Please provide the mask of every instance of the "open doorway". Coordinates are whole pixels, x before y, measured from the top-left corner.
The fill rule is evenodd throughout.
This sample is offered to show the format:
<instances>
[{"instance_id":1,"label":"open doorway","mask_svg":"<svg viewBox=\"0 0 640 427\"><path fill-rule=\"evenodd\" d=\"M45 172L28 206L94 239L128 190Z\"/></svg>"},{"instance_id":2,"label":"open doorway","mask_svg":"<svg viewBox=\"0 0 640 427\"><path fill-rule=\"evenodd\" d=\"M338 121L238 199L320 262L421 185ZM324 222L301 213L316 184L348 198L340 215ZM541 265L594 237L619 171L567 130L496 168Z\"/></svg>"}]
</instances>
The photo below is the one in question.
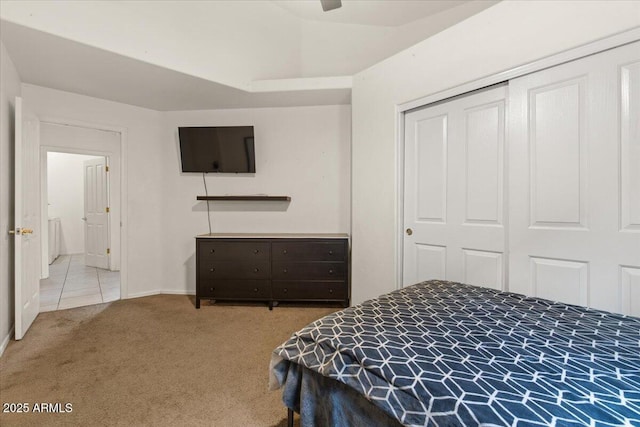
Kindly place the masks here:
<instances>
[{"instance_id":1,"label":"open doorway","mask_svg":"<svg viewBox=\"0 0 640 427\"><path fill-rule=\"evenodd\" d=\"M43 246L43 256L48 266L48 277L42 279L40 285L41 312L63 309L114 301L120 299L120 272L110 270L109 199L108 158L104 156L48 151L46 155L46 186L42 188L46 196L46 212L42 213L47 219L47 244Z\"/></svg>"},{"instance_id":2,"label":"open doorway","mask_svg":"<svg viewBox=\"0 0 640 427\"><path fill-rule=\"evenodd\" d=\"M41 234L42 242L41 251L40 311L50 311L114 301L126 295L124 279L120 271L121 261L120 170L121 132L74 125L43 122L40 130L41 150Z\"/></svg>"}]
</instances>

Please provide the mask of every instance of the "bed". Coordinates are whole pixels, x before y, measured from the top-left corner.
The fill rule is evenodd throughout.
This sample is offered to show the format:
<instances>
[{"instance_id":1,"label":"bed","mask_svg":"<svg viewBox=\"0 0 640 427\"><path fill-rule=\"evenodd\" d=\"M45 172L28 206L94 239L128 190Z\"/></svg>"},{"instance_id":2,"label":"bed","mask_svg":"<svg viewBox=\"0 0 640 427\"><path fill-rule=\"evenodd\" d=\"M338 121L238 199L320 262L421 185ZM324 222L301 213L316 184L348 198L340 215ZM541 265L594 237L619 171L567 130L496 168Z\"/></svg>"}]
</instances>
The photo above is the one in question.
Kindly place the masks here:
<instances>
[{"instance_id":1,"label":"bed","mask_svg":"<svg viewBox=\"0 0 640 427\"><path fill-rule=\"evenodd\" d=\"M292 421L292 411L301 413L301 426L323 425L354 426L362 425L453 426L495 425L500 426L640 426L640 319L491 289L443 281L429 281L408 287L329 315L303 328L273 351L270 369L270 388L283 390L283 399Z\"/></svg>"}]
</instances>

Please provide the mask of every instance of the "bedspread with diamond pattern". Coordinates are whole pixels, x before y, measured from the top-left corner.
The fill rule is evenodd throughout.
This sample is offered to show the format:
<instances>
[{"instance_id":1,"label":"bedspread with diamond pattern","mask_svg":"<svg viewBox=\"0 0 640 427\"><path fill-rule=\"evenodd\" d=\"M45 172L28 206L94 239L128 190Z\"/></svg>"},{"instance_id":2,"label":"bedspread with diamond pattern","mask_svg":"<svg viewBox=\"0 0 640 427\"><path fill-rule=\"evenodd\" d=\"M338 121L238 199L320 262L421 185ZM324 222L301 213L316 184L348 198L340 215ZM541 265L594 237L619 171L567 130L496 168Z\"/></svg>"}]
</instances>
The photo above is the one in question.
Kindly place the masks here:
<instances>
[{"instance_id":1,"label":"bedspread with diamond pattern","mask_svg":"<svg viewBox=\"0 0 640 427\"><path fill-rule=\"evenodd\" d=\"M429 281L405 288L332 314L316 321L296 333L286 342L274 350L272 362L272 380L279 386L290 361L350 386L379 408L405 425L462 426L490 425L529 426L539 425L574 426L640 426L640 319L484 288L443 281Z\"/></svg>"}]
</instances>

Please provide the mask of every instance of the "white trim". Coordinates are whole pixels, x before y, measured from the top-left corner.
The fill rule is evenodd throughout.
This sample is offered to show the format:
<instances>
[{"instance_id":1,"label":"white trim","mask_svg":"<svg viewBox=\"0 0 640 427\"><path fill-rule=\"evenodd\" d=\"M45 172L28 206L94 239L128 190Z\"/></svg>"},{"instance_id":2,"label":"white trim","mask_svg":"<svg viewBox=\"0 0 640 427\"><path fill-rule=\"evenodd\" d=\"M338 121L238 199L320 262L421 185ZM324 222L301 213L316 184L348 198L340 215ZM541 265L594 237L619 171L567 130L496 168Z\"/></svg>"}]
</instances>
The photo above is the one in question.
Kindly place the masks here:
<instances>
[{"instance_id":1,"label":"white trim","mask_svg":"<svg viewBox=\"0 0 640 427\"><path fill-rule=\"evenodd\" d=\"M399 112L402 113L408 110L421 107L456 96L499 83L503 82L535 72L607 50L640 40L640 26L632 29L583 45L557 53L523 65L487 76L410 101L398 105Z\"/></svg>"},{"instance_id":2,"label":"white trim","mask_svg":"<svg viewBox=\"0 0 640 427\"><path fill-rule=\"evenodd\" d=\"M46 152L40 144L39 151L40 173L40 224L40 237L41 269L40 279L44 279L49 277L49 244L48 191L48 169L47 156Z\"/></svg>"},{"instance_id":3,"label":"white trim","mask_svg":"<svg viewBox=\"0 0 640 427\"><path fill-rule=\"evenodd\" d=\"M396 214L397 233L396 244L396 289L403 288L404 256L404 186L405 152L405 113L396 106L396 112L397 116L396 125L396 133L398 140L396 147L396 156L397 160L396 165L396 179L397 183L396 190L398 195L397 199Z\"/></svg>"},{"instance_id":4,"label":"white trim","mask_svg":"<svg viewBox=\"0 0 640 427\"><path fill-rule=\"evenodd\" d=\"M575 60L611 49L635 42L640 40L640 26L629 30L536 60L493 75L487 76L410 101L396 105L396 173L396 189L397 193L396 202L396 228L397 232L396 243L396 290L402 287L404 260L403 256L404 240L404 134L405 113L410 110L423 107L441 101L505 82L508 90L508 81L518 77ZM508 127L508 92L505 100L505 123L506 127L504 157L508 159L509 140ZM505 290L509 290L508 275L509 252L506 246L504 256L506 265L504 286ZM504 207L508 210L508 166L505 170ZM508 215L505 216L505 241L508 241Z\"/></svg>"},{"instance_id":5,"label":"white trim","mask_svg":"<svg viewBox=\"0 0 640 427\"><path fill-rule=\"evenodd\" d=\"M134 294L130 294L126 297L121 296L121 299L131 299L144 297L163 294L162 293L164 292L160 289L155 289L155 290L139 292Z\"/></svg>"},{"instance_id":6,"label":"white trim","mask_svg":"<svg viewBox=\"0 0 640 427\"><path fill-rule=\"evenodd\" d=\"M171 295L181 295L196 296L195 291L183 290L164 290L160 293L162 294Z\"/></svg>"},{"instance_id":7,"label":"white trim","mask_svg":"<svg viewBox=\"0 0 640 427\"><path fill-rule=\"evenodd\" d=\"M133 294L131 294L126 298L121 298L122 300L127 299L132 299L152 296L157 295L178 295L195 296L195 291L183 290L172 290L154 289L156 290L145 291Z\"/></svg>"},{"instance_id":8,"label":"white trim","mask_svg":"<svg viewBox=\"0 0 640 427\"><path fill-rule=\"evenodd\" d=\"M12 326L8 333L2 341L0 345L0 356L2 356L2 355L6 349L10 341L12 336L14 335L14 326Z\"/></svg>"},{"instance_id":9,"label":"white trim","mask_svg":"<svg viewBox=\"0 0 640 427\"><path fill-rule=\"evenodd\" d=\"M121 299L126 299L130 297L129 293L128 278L128 247L127 243L128 207L127 164L126 152L128 129L125 127L59 117L51 116L41 116L40 119L42 124L69 126L97 130L107 131L119 133L120 137L120 151L119 155L120 179L120 216L119 220L120 236L119 260L120 282L120 291ZM60 152L83 154L89 153L99 155L103 155L109 158L113 156L114 152L89 149L85 150L84 148L80 150L74 148L56 147L41 144L41 148L54 150ZM113 217L112 222L112 227L118 227L118 219ZM112 267L111 260L110 261L110 267Z\"/></svg>"},{"instance_id":10,"label":"white trim","mask_svg":"<svg viewBox=\"0 0 640 427\"><path fill-rule=\"evenodd\" d=\"M351 90L353 85L353 76L331 76L329 77L313 77L301 78L275 79L255 80L251 82L251 89L247 92L254 93L285 92L298 91L327 90Z\"/></svg>"}]
</instances>

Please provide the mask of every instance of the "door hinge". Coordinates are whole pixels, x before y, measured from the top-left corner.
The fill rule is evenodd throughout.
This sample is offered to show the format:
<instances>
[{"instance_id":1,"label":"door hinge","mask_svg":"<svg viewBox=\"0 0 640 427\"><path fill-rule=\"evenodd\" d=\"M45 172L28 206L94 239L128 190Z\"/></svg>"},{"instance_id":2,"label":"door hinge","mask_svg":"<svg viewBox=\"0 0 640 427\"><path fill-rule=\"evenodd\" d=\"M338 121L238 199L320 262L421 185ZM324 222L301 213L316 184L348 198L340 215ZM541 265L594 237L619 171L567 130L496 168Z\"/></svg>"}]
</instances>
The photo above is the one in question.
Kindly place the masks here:
<instances>
[{"instance_id":1,"label":"door hinge","mask_svg":"<svg viewBox=\"0 0 640 427\"><path fill-rule=\"evenodd\" d=\"M108 207L106 207L105 210L106 213L109 213L110 212L110 208Z\"/></svg>"},{"instance_id":2,"label":"door hinge","mask_svg":"<svg viewBox=\"0 0 640 427\"><path fill-rule=\"evenodd\" d=\"M107 248L106 253L109 254L110 254L110 248Z\"/></svg>"},{"instance_id":3,"label":"door hinge","mask_svg":"<svg viewBox=\"0 0 640 427\"><path fill-rule=\"evenodd\" d=\"M107 166L109 165L105 166L105 172L109 172L109 166Z\"/></svg>"}]
</instances>

